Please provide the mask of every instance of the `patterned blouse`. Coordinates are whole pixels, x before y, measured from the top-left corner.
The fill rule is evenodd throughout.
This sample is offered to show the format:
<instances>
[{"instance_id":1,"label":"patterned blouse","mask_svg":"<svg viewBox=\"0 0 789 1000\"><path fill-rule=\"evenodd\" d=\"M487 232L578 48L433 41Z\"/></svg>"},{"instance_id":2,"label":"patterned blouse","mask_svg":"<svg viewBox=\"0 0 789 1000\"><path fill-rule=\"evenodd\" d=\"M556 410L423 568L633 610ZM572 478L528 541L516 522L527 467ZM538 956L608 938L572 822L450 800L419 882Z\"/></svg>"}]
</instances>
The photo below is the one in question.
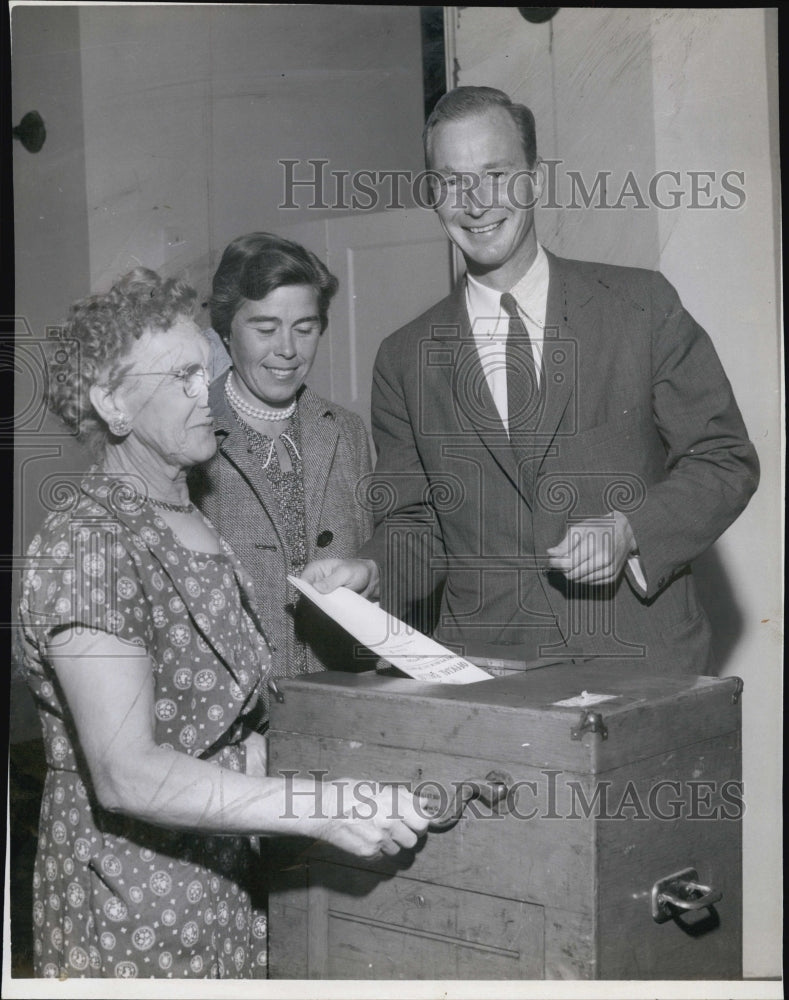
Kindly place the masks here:
<instances>
[{"instance_id":1,"label":"patterned blouse","mask_svg":"<svg viewBox=\"0 0 789 1000\"><path fill-rule=\"evenodd\" d=\"M280 464L274 440L248 424L234 408L233 413L246 436L250 450L260 462L277 500L288 547L289 573L299 577L307 562L307 553L303 475L298 407L294 414L289 418L280 438L290 457L292 469L284 471ZM289 665L289 671L296 674L307 673L307 651L303 643L297 643L294 648L296 662ZM288 583L288 600L292 601L298 598L292 585Z\"/></svg>"}]
</instances>

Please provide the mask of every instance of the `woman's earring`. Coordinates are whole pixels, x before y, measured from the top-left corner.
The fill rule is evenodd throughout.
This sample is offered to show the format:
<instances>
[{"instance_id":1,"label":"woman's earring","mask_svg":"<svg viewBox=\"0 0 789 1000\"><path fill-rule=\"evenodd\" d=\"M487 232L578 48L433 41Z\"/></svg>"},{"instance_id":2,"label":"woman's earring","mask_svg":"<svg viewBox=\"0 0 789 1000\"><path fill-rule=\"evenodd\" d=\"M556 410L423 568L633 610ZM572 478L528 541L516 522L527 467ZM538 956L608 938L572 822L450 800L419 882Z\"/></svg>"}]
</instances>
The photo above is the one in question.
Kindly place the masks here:
<instances>
[{"instance_id":1,"label":"woman's earring","mask_svg":"<svg viewBox=\"0 0 789 1000\"><path fill-rule=\"evenodd\" d=\"M131 427L128 419L125 414L120 414L109 422L109 428L112 434L117 437L125 437L130 431Z\"/></svg>"}]
</instances>

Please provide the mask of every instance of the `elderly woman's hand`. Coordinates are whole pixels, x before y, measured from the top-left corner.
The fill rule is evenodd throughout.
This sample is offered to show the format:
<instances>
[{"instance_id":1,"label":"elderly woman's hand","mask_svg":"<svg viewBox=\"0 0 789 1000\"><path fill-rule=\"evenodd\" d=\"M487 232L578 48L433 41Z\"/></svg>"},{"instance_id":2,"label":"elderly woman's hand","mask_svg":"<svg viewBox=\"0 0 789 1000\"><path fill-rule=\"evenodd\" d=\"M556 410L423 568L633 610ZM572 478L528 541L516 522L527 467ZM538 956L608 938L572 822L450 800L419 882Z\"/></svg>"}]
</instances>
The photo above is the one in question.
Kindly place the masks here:
<instances>
[{"instance_id":1,"label":"elderly woman's hand","mask_svg":"<svg viewBox=\"0 0 789 1000\"><path fill-rule=\"evenodd\" d=\"M371 859L385 855L394 855L404 848L413 848L428 826L427 802L415 796L404 787L396 785L381 785L371 781L343 778L323 783L320 787L321 813L327 817L318 835L323 840L355 856Z\"/></svg>"},{"instance_id":2,"label":"elderly woman's hand","mask_svg":"<svg viewBox=\"0 0 789 1000\"><path fill-rule=\"evenodd\" d=\"M346 559L328 558L309 562L300 577L321 593L328 593L340 586L345 586L370 600L376 600L378 596L379 582L379 572L377 564L373 560L352 558Z\"/></svg>"}]
</instances>

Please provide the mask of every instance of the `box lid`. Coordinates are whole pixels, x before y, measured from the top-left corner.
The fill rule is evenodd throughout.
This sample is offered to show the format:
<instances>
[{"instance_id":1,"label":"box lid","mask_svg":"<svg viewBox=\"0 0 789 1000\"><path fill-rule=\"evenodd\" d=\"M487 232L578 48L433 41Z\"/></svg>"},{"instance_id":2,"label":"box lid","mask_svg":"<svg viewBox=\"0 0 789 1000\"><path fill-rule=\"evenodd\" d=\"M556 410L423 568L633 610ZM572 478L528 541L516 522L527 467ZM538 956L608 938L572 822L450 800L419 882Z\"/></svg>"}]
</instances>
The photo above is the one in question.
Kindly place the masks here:
<instances>
[{"instance_id":1,"label":"box lid","mask_svg":"<svg viewBox=\"0 0 789 1000\"><path fill-rule=\"evenodd\" d=\"M380 746L399 747L543 767L556 767L593 774L740 729L740 679L682 675L654 675L643 661L600 660L583 663L554 664L469 685L425 684L406 678L382 676L372 672L357 674L330 672L278 681L285 701L272 704L271 729L337 739L370 742Z\"/></svg>"}]
</instances>

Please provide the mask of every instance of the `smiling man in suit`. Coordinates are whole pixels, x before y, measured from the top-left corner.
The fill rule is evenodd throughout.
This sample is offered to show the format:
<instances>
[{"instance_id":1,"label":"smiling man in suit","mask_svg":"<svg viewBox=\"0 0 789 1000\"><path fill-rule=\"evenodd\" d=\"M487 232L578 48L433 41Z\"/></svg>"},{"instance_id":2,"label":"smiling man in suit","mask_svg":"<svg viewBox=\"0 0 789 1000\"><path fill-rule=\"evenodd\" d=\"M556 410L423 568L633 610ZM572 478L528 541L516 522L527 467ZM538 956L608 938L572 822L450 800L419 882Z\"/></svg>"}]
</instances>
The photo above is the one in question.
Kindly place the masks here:
<instances>
[{"instance_id":1,"label":"smiling man in suit","mask_svg":"<svg viewBox=\"0 0 789 1000\"><path fill-rule=\"evenodd\" d=\"M538 244L533 211L543 185L532 113L492 87L460 87L440 100L424 128L426 162L434 181L434 207L449 238L463 255L467 274L449 296L382 343L374 371L372 417L378 459L375 474L376 532L356 560L318 562L305 569L305 577L325 592L343 583L372 597L380 587L381 605L403 618L432 593L441 595L435 637L466 655L524 660L578 655L632 657L656 672L709 672L709 624L696 596L689 566L742 512L758 483L758 461L711 340L682 306L672 286L658 272L557 258Z\"/></svg>"}]
</instances>

